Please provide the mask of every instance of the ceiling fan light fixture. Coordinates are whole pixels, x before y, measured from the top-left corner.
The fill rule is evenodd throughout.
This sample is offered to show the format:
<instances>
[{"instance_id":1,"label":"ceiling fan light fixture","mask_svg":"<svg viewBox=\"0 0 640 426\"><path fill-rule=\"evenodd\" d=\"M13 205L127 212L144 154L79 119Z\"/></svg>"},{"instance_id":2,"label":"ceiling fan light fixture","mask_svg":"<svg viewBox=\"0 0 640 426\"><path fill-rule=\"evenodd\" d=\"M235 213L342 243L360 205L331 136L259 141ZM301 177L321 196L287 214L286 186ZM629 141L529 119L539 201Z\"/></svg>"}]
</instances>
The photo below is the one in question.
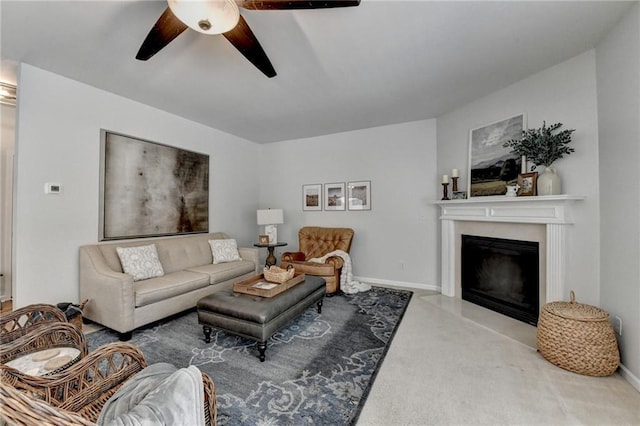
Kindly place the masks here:
<instances>
[{"instance_id":1,"label":"ceiling fan light fixture","mask_svg":"<svg viewBox=\"0 0 640 426\"><path fill-rule=\"evenodd\" d=\"M175 16L192 29L205 34L221 34L229 31L237 25L240 16L238 7L234 0L168 0L169 7Z\"/></svg>"},{"instance_id":2,"label":"ceiling fan light fixture","mask_svg":"<svg viewBox=\"0 0 640 426\"><path fill-rule=\"evenodd\" d=\"M203 30L206 31L210 30L212 25L211 25L210 21L205 19L198 22L198 26Z\"/></svg>"}]
</instances>

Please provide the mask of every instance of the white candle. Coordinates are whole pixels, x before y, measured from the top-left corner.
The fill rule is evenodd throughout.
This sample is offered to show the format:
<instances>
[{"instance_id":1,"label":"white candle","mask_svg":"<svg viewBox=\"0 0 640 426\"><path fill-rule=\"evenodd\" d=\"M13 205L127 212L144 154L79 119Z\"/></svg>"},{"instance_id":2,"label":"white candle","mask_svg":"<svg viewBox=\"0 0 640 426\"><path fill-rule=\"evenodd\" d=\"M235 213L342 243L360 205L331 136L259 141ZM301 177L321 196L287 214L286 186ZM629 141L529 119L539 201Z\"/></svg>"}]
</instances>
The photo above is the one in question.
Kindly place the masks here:
<instances>
[{"instance_id":1,"label":"white candle","mask_svg":"<svg viewBox=\"0 0 640 426\"><path fill-rule=\"evenodd\" d=\"M452 169L452 173L451 176L454 177L459 177L458 169L454 169L456 168Z\"/></svg>"},{"instance_id":2,"label":"white candle","mask_svg":"<svg viewBox=\"0 0 640 426\"><path fill-rule=\"evenodd\" d=\"M448 174L447 176L446 174L442 176L442 183L444 184L449 183L449 179Z\"/></svg>"}]
</instances>

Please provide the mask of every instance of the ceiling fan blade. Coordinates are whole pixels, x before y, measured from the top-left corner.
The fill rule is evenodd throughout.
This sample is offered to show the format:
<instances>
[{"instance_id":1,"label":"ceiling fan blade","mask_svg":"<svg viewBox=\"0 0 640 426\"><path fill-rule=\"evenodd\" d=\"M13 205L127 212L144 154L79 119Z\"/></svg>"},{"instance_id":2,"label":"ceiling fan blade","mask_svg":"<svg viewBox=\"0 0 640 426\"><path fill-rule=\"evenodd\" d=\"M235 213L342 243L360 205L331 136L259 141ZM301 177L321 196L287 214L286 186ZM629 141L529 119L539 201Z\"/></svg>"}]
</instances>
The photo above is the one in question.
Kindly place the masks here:
<instances>
[{"instance_id":1,"label":"ceiling fan blade","mask_svg":"<svg viewBox=\"0 0 640 426\"><path fill-rule=\"evenodd\" d=\"M136 59L146 61L162 49L167 45L185 30L188 27L172 13L169 7L167 7L145 39L136 56Z\"/></svg>"},{"instance_id":2,"label":"ceiling fan blade","mask_svg":"<svg viewBox=\"0 0 640 426\"><path fill-rule=\"evenodd\" d=\"M239 6L245 9L256 10L277 10L300 9L325 9L335 7L346 7L357 6L360 4L360 0L246 0L237 2Z\"/></svg>"},{"instance_id":3,"label":"ceiling fan blade","mask_svg":"<svg viewBox=\"0 0 640 426\"><path fill-rule=\"evenodd\" d=\"M266 54L244 18L241 15L239 21L235 28L223 34L232 45L241 53L262 72L269 78L276 76L276 72Z\"/></svg>"},{"instance_id":4,"label":"ceiling fan blade","mask_svg":"<svg viewBox=\"0 0 640 426\"><path fill-rule=\"evenodd\" d=\"M348 7L357 6L360 4L360 0L245 0L243 1L238 1L238 5L243 8L253 10L282 10L305 9L316 9L327 8Z\"/></svg>"}]
</instances>

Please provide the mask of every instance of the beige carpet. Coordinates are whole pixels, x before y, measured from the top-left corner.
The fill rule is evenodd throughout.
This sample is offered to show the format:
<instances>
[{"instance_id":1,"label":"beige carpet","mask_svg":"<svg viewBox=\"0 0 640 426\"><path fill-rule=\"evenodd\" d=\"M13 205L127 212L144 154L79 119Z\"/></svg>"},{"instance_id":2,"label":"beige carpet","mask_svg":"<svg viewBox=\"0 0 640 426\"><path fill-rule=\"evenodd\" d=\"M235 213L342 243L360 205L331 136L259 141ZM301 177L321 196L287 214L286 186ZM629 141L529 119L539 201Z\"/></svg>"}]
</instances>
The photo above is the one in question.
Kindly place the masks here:
<instances>
[{"instance_id":1,"label":"beige carpet","mask_svg":"<svg viewBox=\"0 0 640 426\"><path fill-rule=\"evenodd\" d=\"M535 328L464 301L457 301L432 292L416 291L375 382L357 425L640 425L640 394L618 374L603 378L588 377L568 372L549 363L535 351Z\"/></svg>"}]
</instances>

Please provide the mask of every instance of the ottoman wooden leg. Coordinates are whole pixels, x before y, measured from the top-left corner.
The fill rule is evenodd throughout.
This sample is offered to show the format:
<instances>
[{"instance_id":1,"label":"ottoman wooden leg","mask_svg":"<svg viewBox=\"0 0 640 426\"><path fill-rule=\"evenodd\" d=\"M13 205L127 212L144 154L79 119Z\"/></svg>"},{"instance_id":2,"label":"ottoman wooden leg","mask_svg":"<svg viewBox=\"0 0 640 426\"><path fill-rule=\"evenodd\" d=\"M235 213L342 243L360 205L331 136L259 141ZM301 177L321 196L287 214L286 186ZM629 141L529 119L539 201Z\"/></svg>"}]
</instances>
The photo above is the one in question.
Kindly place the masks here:
<instances>
[{"instance_id":1,"label":"ottoman wooden leg","mask_svg":"<svg viewBox=\"0 0 640 426\"><path fill-rule=\"evenodd\" d=\"M205 336L205 341L206 343L210 343L211 342L211 338L212 328L208 326L204 325L206 326L203 326L203 332Z\"/></svg>"},{"instance_id":2,"label":"ottoman wooden leg","mask_svg":"<svg viewBox=\"0 0 640 426\"><path fill-rule=\"evenodd\" d=\"M265 353L267 346L266 342L258 342L257 345L259 352L259 358L261 362L264 362L266 357L265 358Z\"/></svg>"},{"instance_id":3,"label":"ottoman wooden leg","mask_svg":"<svg viewBox=\"0 0 640 426\"><path fill-rule=\"evenodd\" d=\"M323 299L320 299L317 303L317 310L318 314L320 314L322 313Z\"/></svg>"}]
</instances>

